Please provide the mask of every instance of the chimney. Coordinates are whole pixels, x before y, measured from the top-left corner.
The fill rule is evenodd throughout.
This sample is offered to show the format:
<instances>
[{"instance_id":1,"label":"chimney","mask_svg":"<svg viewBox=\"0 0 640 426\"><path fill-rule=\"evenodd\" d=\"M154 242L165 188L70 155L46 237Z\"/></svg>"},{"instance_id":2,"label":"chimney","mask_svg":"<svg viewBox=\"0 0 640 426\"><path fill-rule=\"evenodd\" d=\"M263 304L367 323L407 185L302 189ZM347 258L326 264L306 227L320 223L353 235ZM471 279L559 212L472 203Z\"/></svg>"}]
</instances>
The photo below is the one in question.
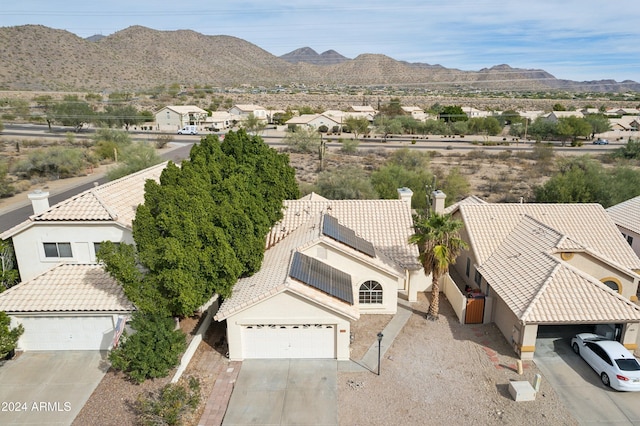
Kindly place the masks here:
<instances>
[{"instance_id":1,"label":"chimney","mask_svg":"<svg viewBox=\"0 0 640 426\"><path fill-rule=\"evenodd\" d=\"M436 190L432 192L432 211L438 214L444 214L445 204L446 194L440 190Z\"/></svg>"},{"instance_id":2,"label":"chimney","mask_svg":"<svg viewBox=\"0 0 640 426\"><path fill-rule=\"evenodd\" d=\"M402 187L404 188L398 188L397 190L400 201L401 200L406 203L411 209L411 202L413 193L412 190L406 187Z\"/></svg>"},{"instance_id":3,"label":"chimney","mask_svg":"<svg viewBox=\"0 0 640 426\"><path fill-rule=\"evenodd\" d=\"M48 197L49 197L49 192L44 192L38 189L28 195L29 200L31 200L34 214L38 215L46 211L50 208Z\"/></svg>"}]
</instances>

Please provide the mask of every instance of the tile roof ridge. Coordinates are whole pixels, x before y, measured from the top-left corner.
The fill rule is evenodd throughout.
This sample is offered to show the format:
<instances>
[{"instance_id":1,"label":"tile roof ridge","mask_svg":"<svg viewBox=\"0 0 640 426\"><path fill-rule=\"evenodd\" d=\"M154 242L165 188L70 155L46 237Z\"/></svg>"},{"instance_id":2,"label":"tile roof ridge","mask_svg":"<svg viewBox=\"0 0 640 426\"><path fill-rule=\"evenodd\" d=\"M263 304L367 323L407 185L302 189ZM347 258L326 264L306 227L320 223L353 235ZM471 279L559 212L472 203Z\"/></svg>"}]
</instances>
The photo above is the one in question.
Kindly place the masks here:
<instances>
[{"instance_id":1,"label":"tile roof ridge","mask_svg":"<svg viewBox=\"0 0 640 426\"><path fill-rule=\"evenodd\" d=\"M556 258L547 254L547 255L558 263L556 265L536 292L536 294L531 299L527 307L523 312L518 318L521 322L526 323L524 319L528 316L533 309L536 303L542 296L548 287L553 281L554 276L560 269L562 265L560 261Z\"/></svg>"}]
</instances>

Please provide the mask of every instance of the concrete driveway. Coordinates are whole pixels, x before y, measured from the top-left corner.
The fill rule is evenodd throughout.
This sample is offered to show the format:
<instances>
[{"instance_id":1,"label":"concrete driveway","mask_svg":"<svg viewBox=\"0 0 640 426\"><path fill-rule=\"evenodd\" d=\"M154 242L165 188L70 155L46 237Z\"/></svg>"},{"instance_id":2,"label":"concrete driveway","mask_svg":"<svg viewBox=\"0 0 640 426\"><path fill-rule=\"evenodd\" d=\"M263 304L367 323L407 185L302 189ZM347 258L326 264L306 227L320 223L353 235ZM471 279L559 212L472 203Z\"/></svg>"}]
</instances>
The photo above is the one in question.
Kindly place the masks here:
<instances>
[{"instance_id":1,"label":"concrete driveway","mask_svg":"<svg viewBox=\"0 0 640 426\"><path fill-rule=\"evenodd\" d=\"M572 351L570 347L570 338L553 338L538 338L534 360L536 364L557 393L565 405L581 425L640 425L640 392L620 392L604 387L601 382L599 377L583 359Z\"/></svg>"},{"instance_id":2,"label":"concrete driveway","mask_svg":"<svg viewBox=\"0 0 640 426\"><path fill-rule=\"evenodd\" d=\"M223 426L246 425L337 425L337 360L314 360L293 359L289 360L244 360L223 421Z\"/></svg>"},{"instance_id":3,"label":"concrete driveway","mask_svg":"<svg viewBox=\"0 0 640 426\"><path fill-rule=\"evenodd\" d=\"M104 359L106 352L92 351L43 351L41 352L25 352L15 359L7 362L0 366L0 424L5 425L35 424L60 425L70 425L102 379L109 365Z\"/></svg>"}]
</instances>

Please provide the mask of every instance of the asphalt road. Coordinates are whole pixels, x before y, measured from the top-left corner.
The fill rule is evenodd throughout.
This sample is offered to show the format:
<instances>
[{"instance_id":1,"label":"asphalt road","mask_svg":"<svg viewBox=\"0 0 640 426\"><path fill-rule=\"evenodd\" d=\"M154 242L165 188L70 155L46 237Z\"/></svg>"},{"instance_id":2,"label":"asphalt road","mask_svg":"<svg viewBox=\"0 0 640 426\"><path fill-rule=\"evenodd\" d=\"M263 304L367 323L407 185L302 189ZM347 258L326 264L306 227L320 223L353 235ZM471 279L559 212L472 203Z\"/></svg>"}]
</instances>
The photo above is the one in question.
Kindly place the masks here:
<instances>
[{"instance_id":1,"label":"asphalt road","mask_svg":"<svg viewBox=\"0 0 640 426\"><path fill-rule=\"evenodd\" d=\"M23 205L13 210L8 211L0 216L0 233L5 231L21 223L34 213L30 202L26 201ZM107 182L106 178L103 176L91 181L68 189L58 193L49 195L49 204L52 206L71 197L95 186L95 182L99 185ZM166 160L170 160L175 162L179 162L188 157L192 144L191 142L165 153L161 156Z\"/></svg>"}]
</instances>

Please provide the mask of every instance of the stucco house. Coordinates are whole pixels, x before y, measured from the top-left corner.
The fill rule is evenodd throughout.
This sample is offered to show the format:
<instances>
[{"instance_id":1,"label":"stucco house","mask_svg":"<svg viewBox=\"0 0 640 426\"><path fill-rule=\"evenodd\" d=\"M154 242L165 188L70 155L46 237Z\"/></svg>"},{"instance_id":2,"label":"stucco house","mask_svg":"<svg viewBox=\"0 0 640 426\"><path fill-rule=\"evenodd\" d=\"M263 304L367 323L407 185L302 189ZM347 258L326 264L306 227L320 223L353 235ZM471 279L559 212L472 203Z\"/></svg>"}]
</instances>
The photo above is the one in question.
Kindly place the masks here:
<instances>
[{"instance_id":1,"label":"stucco house","mask_svg":"<svg viewBox=\"0 0 640 426\"><path fill-rule=\"evenodd\" d=\"M188 125L202 126L206 120L208 115L207 111L193 105L186 105L182 106L167 106L155 113L155 118L157 130L174 132Z\"/></svg>"},{"instance_id":2,"label":"stucco house","mask_svg":"<svg viewBox=\"0 0 640 426\"><path fill-rule=\"evenodd\" d=\"M640 196L638 196L605 209L622 234L624 238L631 247L638 257L640 257Z\"/></svg>"},{"instance_id":3,"label":"stucco house","mask_svg":"<svg viewBox=\"0 0 640 426\"><path fill-rule=\"evenodd\" d=\"M166 162L86 191L50 207L47 192L35 192L29 195L34 207L34 214L22 223L2 233L0 239L12 239L22 282L0 294L0 310L6 311L15 323L24 324L25 332L18 342L18 350L104 350L110 348L127 315L135 309L125 297L120 285L111 278L96 261L96 253L102 241L133 243L132 224L137 206L144 202L144 184L149 178L158 181Z\"/></svg>"},{"instance_id":4,"label":"stucco house","mask_svg":"<svg viewBox=\"0 0 640 426\"><path fill-rule=\"evenodd\" d=\"M552 122L556 122L561 118L575 117L580 118L584 118L584 114L582 112L578 111L553 111L548 114L544 116L546 120Z\"/></svg>"},{"instance_id":5,"label":"stucco house","mask_svg":"<svg viewBox=\"0 0 640 426\"><path fill-rule=\"evenodd\" d=\"M268 117L267 110L263 107L258 105L250 104L237 104L232 107L228 112L238 121L245 119L251 114L258 119L266 121Z\"/></svg>"},{"instance_id":6,"label":"stucco house","mask_svg":"<svg viewBox=\"0 0 640 426\"><path fill-rule=\"evenodd\" d=\"M398 296L414 302L419 291L424 291L430 283L418 262L416 246L407 243L413 231L410 202L411 191L402 189L399 200L328 200L313 194L302 199L285 201L283 220L273 227L267 239L267 248L261 269L255 275L237 281L231 296L222 303L214 319L226 322L230 360L255 358L320 358L349 359L350 323L365 314L396 313Z\"/></svg>"},{"instance_id":7,"label":"stucco house","mask_svg":"<svg viewBox=\"0 0 640 426\"><path fill-rule=\"evenodd\" d=\"M328 115L322 114L301 114L303 115L293 117L285 122L286 125L293 125L306 127L314 129L318 129L324 125L330 132L334 126L340 126L340 120Z\"/></svg>"},{"instance_id":8,"label":"stucco house","mask_svg":"<svg viewBox=\"0 0 640 426\"><path fill-rule=\"evenodd\" d=\"M401 108L404 112L406 114L418 121L424 121L428 118L428 114L421 108L416 106L402 106Z\"/></svg>"},{"instance_id":9,"label":"stucco house","mask_svg":"<svg viewBox=\"0 0 640 426\"><path fill-rule=\"evenodd\" d=\"M640 307L635 304L640 278L640 261L622 236L605 210L598 204L497 204L480 202L476 199L471 202L460 202L449 209L453 216L464 223L460 236L469 243L469 248L461 253L456 263L451 269L451 277L445 290L462 322L466 322L469 307L480 301L480 322L496 324L521 359L533 359L538 332L554 333L568 327L605 333L617 339L630 349L635 349L640 322ZM466 291L468 285L472 290Z\"/></svg>"}]
</instances>

